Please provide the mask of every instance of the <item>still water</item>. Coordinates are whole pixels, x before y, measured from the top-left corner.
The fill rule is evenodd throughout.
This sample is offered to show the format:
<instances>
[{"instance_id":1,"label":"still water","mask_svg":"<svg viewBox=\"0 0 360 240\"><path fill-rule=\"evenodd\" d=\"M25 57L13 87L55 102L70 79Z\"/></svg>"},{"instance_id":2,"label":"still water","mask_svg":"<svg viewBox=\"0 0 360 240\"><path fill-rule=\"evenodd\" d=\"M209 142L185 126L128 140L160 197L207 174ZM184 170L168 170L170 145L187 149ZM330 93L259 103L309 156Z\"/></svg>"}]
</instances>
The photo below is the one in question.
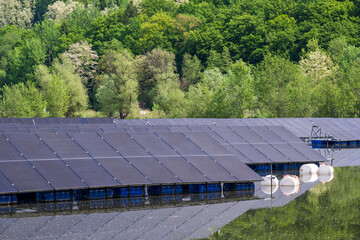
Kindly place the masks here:
<instances>
[{"instance_id":1,"label":"still water","mask_svg":"<svg viewBox=\"0 0 360 240\"><path fill-rule=\"evenodd\" d=\"M360 239L360 167L344 167L340 168L335 168L335 178L330 182L324 184L319 183L297 198L285 206L250 210L236 219L214 234L214 239Z\"/></svg>"}]
</instances>

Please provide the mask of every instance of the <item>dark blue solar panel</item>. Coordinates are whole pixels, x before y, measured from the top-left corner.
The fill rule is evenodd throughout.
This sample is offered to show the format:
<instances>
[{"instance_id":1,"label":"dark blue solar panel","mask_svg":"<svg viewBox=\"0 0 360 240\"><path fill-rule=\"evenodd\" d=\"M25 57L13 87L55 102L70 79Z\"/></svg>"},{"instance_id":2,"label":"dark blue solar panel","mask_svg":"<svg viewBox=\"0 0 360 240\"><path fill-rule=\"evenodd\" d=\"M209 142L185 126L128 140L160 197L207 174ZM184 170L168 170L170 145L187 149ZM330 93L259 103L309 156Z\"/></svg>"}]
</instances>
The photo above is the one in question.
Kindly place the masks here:
<instances>
[{"instance_id":1,"label":"dark blue solar panel","mask_svg":"<svg viewBox=\"0 0 360 240\"><path fill-rule=\"evenodd\" d=\"M248 158L251 162L256 163L271 163L272 161L252 146L248 144L235 144L237 145L233 145L237 150Z\"/></svg>"},{"instance_id":2,"label":"dark blue solar panel","mask_svg":"<svg viewBox=\"0 0 360 240\"><path fill-rule=\"evenodd\" d=\"M213 126L209 127L213 130L222 138L227 142L232 144L245 143L246 143L246 141L236 133L234 131L227 127Z\"/></svg>"},{"instance_id":3,"label":"dark blue solar panel","mask_svg":"<svg viewBox=\"0 0 360 240\"><path fill-rule=\"evenodd\" d=\"M64 160L64 162L69 165L72 170L83 180L85 181L85 183L91 187L98 187L115 186L120 185L120 183L114 179L114 177L102 167L99 163L92 159L68 159Z\"/></svg>"},{"instance_id":4,"label":"dark blue solar panel","mask_svg":"<svg viewBox=\"0 0 360 240\"><path fill-rule=\"evenodd\" d=\"M97 134L95 133L69 133L70 136L86 151L93 157L97 158L110 157L118 157L119 155L112 147Z\"/></svg>"},{"instance_id":5,"label":"dark blue solar panel","mask_svg":"<svg viewBox=\"0 0 360 240\"><path fill-rule=\"evenodd\" d=\"M128 134L124 133L100 133L100 136L102 136L106 142L107 142L114 148L123 156L150 156L150 154L146 152L144 148L142 147L129 136Z\"/></svg>"},{"instance_id":6,"label":"dark blue solar panel","mask_svg":"<svg viewBox=\"0 0 360 240\"><path fill-rule=\"evenodd\" d=\"M35 134L5 134L5 135L16 148L17 149L28 159L58 159L54 152L50 150L50 148L43 143Z\"/></svg>"},{"instance_id":7,"label":"dark blue solar panel","mask_svg":"<svg viewBox=\"0 0 360 240\"><path fill-rule=\"evenodd\" d=\"M266 142L248 127L243 127L239 126L241 127L231 127L235 132L248 142L251 143L262 143ZM259 128L264 128L265 127L261 127ZM256 128L255 126L254 128ZM256 127L258 128L260 127Z\"/></svg>"},{"instance_id":8,"label":"dark blue solar panel","mask_svg":"<svg viewBox=\"0 0 360 240\"><path fill-rule=\"evenodd\" d=\"M153 183L155 184L176 183L180 183L180 180L172 173L160 163L152 157L136 157L132 158L127 159L145 176Z\"/></svg>"},{"instance_id":9,"label":"dark blue solar panel","mask_svg":"<svg viewBox=\"0 0 360 240\"><path fill-rule=\"evenodd\" d=\"M269 126L268 128L276 134L287 142L303 142L299 138L292 133L288 131L288 130L281 126Z\"/></svg>"},{"instance_id":10,"label":"dark blue solar panel","mask_svg":"<svg viewBox=\"0 0 360 240\"><path fill-rule=\"evenodd\" d=\"M90 157L89 155L85 153L85 150L84 150L66 134L39 134L39 135L46 144L61 158L83 158Z\"/></svg>"},{"instance_id":11,"label":"dark blue solar panel","mask_svg":"<svg viewBox=\"0 0 360 240\"><path fill-rule=\"evenodd\" d=\"M23 158L17 150L11 145L9 141L7 141L5 137L2 135L0 135L0 161L18 160L22 160Z\"/></svg>"},{"instance_id":12,"label":"dark blue solar panel","mask_svg":"<svg viewBox=\"0 0 360 240\"><path fill-rule=\"evenodd\" d=\"M96 159L101 165L104 169L105 169L113 176L123 185L131 185L146 184L150 184L151 182L131 164L126 160L122 158L101 158Z\"/></svg>"},{"instance_id":13,"label":"dark blue solar panel","mask_svg":"<svg viewBox=\"0 0 360 240\"><path fill-rule=\"evenodd\" d=\"M201 151L201 149L188 139L186 137L184 134L176 132L171 132L167 133L157 133L163 140L179 153L182 155L204 155L206 154Z\"/></svg>"},{"instance_id":14,"label":"dark blue solar panel","mask_svg":"<svg viewBox=\"0 0 360 240\"><path fill-rule=\"evenodd\" d=\"M217 141L214 139L208 134L204 132L188 132L186 133L185 133L188 138L207 153L207 154L211 155L228 154L229 154L229 151Z\"/></svg>"},{"instance_id":15,"label":"dark blue solar panel","mask_svg":"<svg viewBox=\"0 0 360 240\"><path fill-rule=\"evenodd\" d=\"M70 168L66 166L64 162L57 160L42 160L40 161L31 161L31 164L35 166L36 168L48 182L50 182L53 187L58 190L62 189L83 188L88 186L80 180L82 179L75 174Z\"/></svg>"},{"instance_id":16,"label":"dark blue solar panel","mask_svg":"<svg viewBox=\"0 0 360 240\"><path fill-rule=\"evenodd\" d=\"M152 155L161 156L178 156L178 154L170 147L163 141L157 136L153 133L130 133L130 134L135 140L137 142L144 148L149 151Z\"/></svg>"},{"instance_id":17,"label":"dark blue solar panel","mask_svg":"<svg viewBox=\"0 0 360 240\"><path fill-rule=\"evenodd\" d=\"M222 166L229 172L239 181L255 181L262 180L262 178L239 159L237 157L233 156L214 156L213 158Z\"/></svg>"},{"instance_id":18,"label":"dark blue solar panel","mask_svg":"<svg viewBox=\"0 0 360 240\"><path fill-rule=\"evenodd\" d=\"M17 192L17 189L13 186L12 185L8 180L1 172L0 170L0 194L3 193L13 193Z\"/></svg>"},{"instance_id":19,"label":"dark blue solar panel","mask_svg":"<svg viewBox=\"0 0 360 240\"><path fill-rule=\"evenodd\" d=\"M207 156L186 156L185 158L208 178L212 181L236 181L236 178L235 178L226 170L213 159Z\"/></svg>"},{"instance_id":20,"label":"dark blue solar panel","mask_svg":"<svg viewBox=\"0 0 360 240\"><path fill-rule=\"evenodd\" d=\"M271 159L272 162L276 163L291 162L291 160L284 155L269 144L253 144L253 145L257 150L270 159Z\"/></svg>"},{"instance_id":21,"label":"dark blue solar panel","mask_svg":"<svg viewBox=\"0 0 360 240\"><path fill-rule=\"evenodd\" d=\"M185 183L202 182L206 182L210 180L204 176L203 174L192 165L183 158L181 157L158 157L157 159L176 176L183 182Z\"/></svg>"},{"instance_id":22,"label":"dark blue solar panel","mask_svg":"<svg viewBox=\"0 0 360 240\"><path fill-rule=\"evenodd\" d=\"M53 187L49 184L47 182L27 161L17 161L15 162L0 162L0 167L1 171L9 180L20 192L33 191L42 191L53 190Z\"/></svg>"},{"instance_id":23,"label":"dark blue solar panel","mask_svg":"<svg viewBox=\"0 0 360 240\"><path fill-rule=\"evenodd\" d=\"M258 126L251 126L248 128L251 128L255 133L266 141L270 143L283 142L285 141L269 129L267 127L263 126L262 127Z\"/></svg>"}]
</instances>

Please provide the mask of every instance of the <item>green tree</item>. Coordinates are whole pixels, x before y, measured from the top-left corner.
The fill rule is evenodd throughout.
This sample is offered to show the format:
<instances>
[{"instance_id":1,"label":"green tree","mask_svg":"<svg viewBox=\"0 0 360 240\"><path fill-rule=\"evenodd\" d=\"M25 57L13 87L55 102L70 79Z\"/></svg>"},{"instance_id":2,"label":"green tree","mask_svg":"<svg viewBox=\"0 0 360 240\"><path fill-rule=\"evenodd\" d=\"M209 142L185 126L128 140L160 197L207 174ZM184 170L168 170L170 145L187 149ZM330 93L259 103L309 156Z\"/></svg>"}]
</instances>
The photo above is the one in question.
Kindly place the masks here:
<instances>
[{"instance_id":1,"label":"green tree","mask_svg":"<svg viewBox=\"0 0 360 240\"><path fill-rule=\"evenodd\" d=\"M132 107L137 104L138 88L137 76L135 60L131 54L126 50L119 52L110 52L103 57L102 62L105 62L107 66L106 72L100 79L99 88L96 95L100 104L100 109L108 116L114 116L116 113L122 119L126 118L131 111Z\"/></svg>"},{"instance_id":2,"label":"green tree","mask_svg":"<svg viewBox=\"0 0 360 240\"><path fill-rule=\"evenodd\" d=\"M75 117L77 113L79 113L87 109L88 105L88 98L85 87L79 74L76 73L75 67L71 61L67 58L63 56L59 57L61 58L55 60L53 66L54 72L58 77L64 81L66 85L69 98L69 106L68 110L66 114L67 117Z\"/></svg>"},{"instance_id":3,"label":"green tree","mask_svg":"<svg viewBox=\"0 0 360 240\"><path fill-rule=\"evenodd\" d=\"M183 57L182 70L181 84L182 88L187 90L190 85L193 85L200 81L201 77L201 68L202 68L200 60L198 59L196 55L192 56L190 54L186 53Z\"/></svg>"},{"instance_id":4,"label":"green tree","mask_svg":"<svg viewBox=\"0 0 360 240\"><path fill-rule=\"evenodd\" d=\"M0 103L0 113L1 117L23 118L36 117L47 117L46 108L46 103L44 100L42 95L35 86L34 83L28 82L26 84L22 83L10 86L5 85L2 89L2 97Z\"/></svg>"},{"instance_id":5,"label":"green tree","mask_svg":"<svg viewBox=\"0 0 360 240\"><path fill-rule=\"evenodd\" d=\"M85 88L79 75L75 72L75 68L69 59L63 56L59 59L55 59L52 66L52 70L50 70L44 66L40 66L37 70L36 74L38 81L44 92L45 98L48 102L50 115L58 117L64 116L69 117L75 117L79 113L87 109L87 102L88 100Z\"/></svg>"},{"instance_id":6,"label":"green tree","mask_svg":"<svg viewBox=\"0 0 360 240\"><path fill-rule=\"evenodd\" d=\"M154 98L157 94L156 90L156 86L162 82L171 81L178 82L179 78L176 73L175 60L175 56L173 53L157 48L149 52L145 55L139 56L136 58L138 71L139 86L140 92L139 99L147 108L151 108L154 101Z\"/></svg>"},{"instance_id":7,"label":"green tree","mask_svg":"<svg viewBox=\"0 0 360 240\"><path fill-rule=\"evenodd\" d=\"M176 10L177 5L176 5L175 1L157 0L145 0L140 2L140 8L142 12L143 13L150 17L156 14L156 13L163 12L174 13Z\"/></svg>"},{"instance_id":8,"label":"green tree","mask_svg":"<svg viewBox=\"0 0 360 240\"><path fill-rule=\"evenodd\" d=\"M14 49L9 52L8 60L9 66L7 73L6 84L15 84L21 82L31 81L35 81L34 71L38 65L45 63L46 54L45 50L42 46L40 40L36 37L26 40L24 44L14 48Z\"/></svg>"},{"instance_id":9,"label":"green tree","mask_svg":"<svg viewBox=\"0 0 360 240\"><path fill-rule=\"evenodd\" d=\"M40 23L36 23L33 30L40 40L41 44L45 49L47 57L47 62L50 66L52 62L54 57L56 57L58 44L58 40L60 36L60 33L55 24L53 20L45 20Z\"/></svg>"},{"instance_id":10,"label":"green tree","mask_svg":"<svg viewBox=\"0 0 360 240\"><path fill-rule=\"evenodd\" d=\"M301 80L300 70L297 65L296 65L289 60L280 56L274 55L266 55L264 59L255 69L255 88L257 99L257 104L263 117L289 117L293 114L289 110L294 108L289 103L289 93L287 90L289 84L294 84ZM310 111L305 113L307 116L311 115ZM311 92L311 89L307 90Z\"/></svg>"}]
</instances>

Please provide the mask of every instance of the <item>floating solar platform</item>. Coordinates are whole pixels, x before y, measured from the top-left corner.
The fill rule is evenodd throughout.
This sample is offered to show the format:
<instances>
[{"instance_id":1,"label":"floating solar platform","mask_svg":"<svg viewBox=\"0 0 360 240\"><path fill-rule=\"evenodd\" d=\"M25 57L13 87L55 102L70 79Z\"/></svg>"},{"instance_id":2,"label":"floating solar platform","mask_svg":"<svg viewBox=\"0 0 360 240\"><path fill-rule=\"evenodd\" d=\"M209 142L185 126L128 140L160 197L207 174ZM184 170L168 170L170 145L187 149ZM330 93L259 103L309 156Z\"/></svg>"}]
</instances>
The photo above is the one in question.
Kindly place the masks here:
<instances>
[{"instance_id":1,"label":"floating solar platform","mask_svg":"<svg viewBox=\"0 0 360 240\"><path fill-rule=\"evenodd\" d=\"M128 120L122 121L111 119L0 119L0 178L5 180L0 183L0 193L14 195L19 202L27 196L44 200L60 200L142 196L153 193L152 189L159 189L160 193L191 191L200 191L198 186L203 185L208 192L218 188L220 183L233 184L254 182L262 179L256 171L269 170L274 166L285 169L298 168L301 164L311 162L321 162L327 160L314 151L295 135L284 127L267 119L260 121L253 119L244 120L240 119L186 119Z\"/></svg>"}]
</instances>

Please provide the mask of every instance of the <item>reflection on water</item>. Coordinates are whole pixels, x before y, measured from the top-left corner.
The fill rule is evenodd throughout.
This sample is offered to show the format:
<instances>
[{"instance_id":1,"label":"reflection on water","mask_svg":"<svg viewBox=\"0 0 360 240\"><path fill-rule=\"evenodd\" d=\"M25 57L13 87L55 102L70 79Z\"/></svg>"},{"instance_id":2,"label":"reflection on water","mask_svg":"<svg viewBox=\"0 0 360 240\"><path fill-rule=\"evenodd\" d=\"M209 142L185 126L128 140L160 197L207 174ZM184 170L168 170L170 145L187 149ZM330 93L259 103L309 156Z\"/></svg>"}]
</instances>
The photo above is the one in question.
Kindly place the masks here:
<instances>
[{"instance_id":1,"label":"reflection on water","mask_svg":"<svg viewBox=\"0 0 360 240\"><path fill-rule=\"evenodd\" d=\"M360 167L349 167L347 168L336 168L335 173L336 177L332 174L327 175L319 174L318 177L320 182L325 182L325 184L317 184L308 191L286 205L281 207L250 210L217 232L214 237L216 239L360 239ZM326 181L333 180L330 182Z\"/></svg>"},{"instance_id":2,"label":"reflection on water","mask_svg":"<svg viewBox=\"0 0 360 240\"><path fill-rule=\"evenodd\" d=\"M111 199L94 200L71 202L56 202L31 204L11 205L0 205L0 216L7 217L23 217L47 215L68 214L87 214L97 212L105 212L126 211L144 209L155 209L169 207L180 207L189 205L206 204L212 204L237 201L242 201L254 199L258 199L258 197L254 196L255 190L245 190L243 191L226 191L222 197L220 192L196 194L178 195L171 195L127 198Z\"/></svg>"}]
</instances>

